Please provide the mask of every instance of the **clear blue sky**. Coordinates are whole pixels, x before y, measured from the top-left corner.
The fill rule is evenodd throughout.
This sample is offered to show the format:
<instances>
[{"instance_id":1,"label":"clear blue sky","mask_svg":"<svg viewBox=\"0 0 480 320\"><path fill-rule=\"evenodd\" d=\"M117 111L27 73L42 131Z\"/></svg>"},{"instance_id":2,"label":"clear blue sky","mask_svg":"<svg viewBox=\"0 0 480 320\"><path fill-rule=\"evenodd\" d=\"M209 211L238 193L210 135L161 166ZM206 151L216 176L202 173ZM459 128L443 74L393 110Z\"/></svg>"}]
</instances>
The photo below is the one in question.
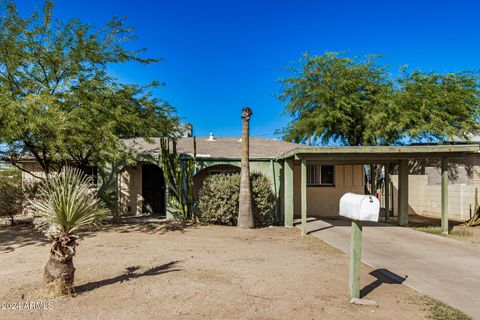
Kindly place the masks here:
<instances>
[{"instance_id":1,"label":"clear blue sky","mask_svg":"<svg viewBox=\"0 0 480 320\"><path fill-rule=\"evenodd\" d=\"M480 68L480 5L475 1L302 1L234 1L114 0L59 0L56 4L57 17L64 18L74 17L99 26L107 22L111 16L127 16L129 24L136 27L137 47L148 47L150 55L164 58L163 63L147 66L133 64L111 67L112 73L122 81L145 84L152 80L164 82L167 86L154 91L157 96L170 102L184 121L193 123L196 135L207 135L211 131L220 136L239 135L241 130L240 111L245 104L251 106L254 112L252 120L252 135L272 137L275 130L283 127L288 121L288 117L282 115L283 106L276 99L280 86L277 80L286 74L282 68L298 61L303 53L322 54L327 51L349 51L351 55L381 54L385 56L384 61L395 73L400 65L408 65L413 69L446 72ZM30 9L35 1L18 0L20 9Z\"/></svg>"}]
</instances>

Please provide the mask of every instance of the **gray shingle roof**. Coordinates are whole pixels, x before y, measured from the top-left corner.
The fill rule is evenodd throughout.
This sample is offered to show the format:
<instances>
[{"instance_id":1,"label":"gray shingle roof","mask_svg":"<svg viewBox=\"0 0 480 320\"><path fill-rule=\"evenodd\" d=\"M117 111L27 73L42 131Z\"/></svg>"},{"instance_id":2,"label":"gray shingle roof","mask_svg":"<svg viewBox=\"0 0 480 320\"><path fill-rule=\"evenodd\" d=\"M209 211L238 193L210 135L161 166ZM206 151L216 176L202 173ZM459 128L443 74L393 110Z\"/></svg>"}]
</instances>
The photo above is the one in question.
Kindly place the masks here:
<instances>
[{"instance_id":1,"label":"gray shingle roof","mask_svg":"<svg viewBox=\"0 0 480 320\"><path fill-rule=\"evenodd\" d=\"M202 158L222 158L239 159L241 156L241 142L239 137L234 137L216 138L212 142L206 137L196 137L197 149L197 157ZM254 137L250 137L250 158L275 158L300 146L299 144L291 143L278 140L269 139ZM125 144L129 147L134 149L141 154L146 154L159 153L160 147L158 138L152 138L155 143L148 143L142 138L124 140ZM178 153L193 154L193 137L184 137L178 139L177 148Z\"/></svg>"}]
</instances>

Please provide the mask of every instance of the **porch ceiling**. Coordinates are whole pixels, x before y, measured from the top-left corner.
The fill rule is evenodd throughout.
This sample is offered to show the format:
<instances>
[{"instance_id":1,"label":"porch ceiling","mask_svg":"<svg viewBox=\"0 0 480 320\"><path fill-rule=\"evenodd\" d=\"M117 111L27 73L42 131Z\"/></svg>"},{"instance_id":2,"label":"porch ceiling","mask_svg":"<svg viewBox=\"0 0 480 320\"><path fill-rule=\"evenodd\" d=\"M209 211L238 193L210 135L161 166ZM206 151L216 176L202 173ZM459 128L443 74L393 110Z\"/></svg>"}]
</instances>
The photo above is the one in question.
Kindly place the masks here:
<instances>
[{"instance_id":1,"label":"porch ceiling","mask_svg":"<svg viewBox=\"0 0 480 320\"><path fill-rule=\"evenodd\" d=\"M301 147L288 152L277 158L282 159L290 158L322 161L333 163L341 162L356 163L367 163L371 162L380 163L391 163L403 159L431 159L454 158L459 158L471 155L476 155L480 154L480 144L468 144L464 145L426 145L404 146L351 146L329 147Z\"/></svg>"}]
</instances>

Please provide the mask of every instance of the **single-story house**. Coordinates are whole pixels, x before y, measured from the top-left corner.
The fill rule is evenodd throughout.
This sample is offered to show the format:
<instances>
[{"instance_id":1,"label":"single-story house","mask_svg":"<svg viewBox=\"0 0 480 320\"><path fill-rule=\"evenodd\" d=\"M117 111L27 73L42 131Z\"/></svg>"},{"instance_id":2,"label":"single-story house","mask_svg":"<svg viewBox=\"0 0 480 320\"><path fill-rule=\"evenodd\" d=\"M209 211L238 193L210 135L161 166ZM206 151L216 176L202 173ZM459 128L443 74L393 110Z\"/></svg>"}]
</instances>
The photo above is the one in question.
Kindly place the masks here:
<instances>
[{"instance_id":1,"label":"single-story house","mask_svg":"<svg viewBox=\"0 0 480 320\"><path fill-rule=\"evenodd\" d=\"M325 165L312 163L308 168L308 184L311 215L317 217L338 215L338 199L346 192L364 193L364 173L362 165ZM121 176L119 186L121 193L121 201L131 214L139 214L145 211L145 204L149 203L154 212L165 214L165 187L160 167L145 161L139 161L135 167L128 168ZM196 173L193 180L194 195L197 196L203 181L207 175L222 173L239 172L241 163L241 139L237 137L214 138L212 134L210 137L196 137ZM250 137L250 172L260 172L269 178L272 184L272 189L277 199L276 214L278 218L282 220L284 185L285 181L284 176L282 155L293 151L303 145L272 139ZM145 158L149 155L158 154L160 149L160 142L150 144L143 139L131 139L125 141L127 146L134 149ZM294 207L299 216L300 210L301 169L300 162L296 162L294 166L294 176L292 187L298 196L294 197ZM186 154L193 154L193 137L183 137L178 140L176 152Z\"/></svg>"},{"instance_id":2,"label":"single-story house","mask_svg":"<svg viewBox=\"0 0 480 320\"><path fill-rule=\"evenodd\" d=\"M480 146L476 144L421 146L386 146L364 147L359 146L313 147L271 139L250 137L250 171L263 173L271 180L272 188L277 199L276 212L277 216L287 226L292 226L294 217L329 217L338 216L339 199L345 192L364 193L366 180L364 166L370 164L380 164L387 167L398 166L398 176L394 177L394 189L388 188L391 184L387 181L382 203L387 215L394 214L399 216L398 220L401 225L408 224L409 196L413 199L416 195L409 186L409 163L418 160L434 160L442 163L441 182L437 192L442 200L440 205L444 220L449 208L447 165L449 161L478 159L480 151ZM160 142L158 138L153 138L151 143L141 138L124 140L126 147L138 152L138 160L136 165L128 167L118 177L119 206L128 214L135 215L147 213L166 215L168 211L166 207L166 186L161 168L152 159L160 153ZM194 194L197 195L205 177L212 174L236 172L240 171L241 141L239 137L216 138L211 134L210 137L196 137L196 167L194 179ZM194 151L194 138L190 136L179 138L177 145L178 154L192 155ZM34 162L24 162L25 169L35 172L40 167ZM24 179L28 179L28 174L23 173ZM93 175L96 168L91 168ZM390 176L386 175L388 181Z\"/></svg>"}]
</instances>

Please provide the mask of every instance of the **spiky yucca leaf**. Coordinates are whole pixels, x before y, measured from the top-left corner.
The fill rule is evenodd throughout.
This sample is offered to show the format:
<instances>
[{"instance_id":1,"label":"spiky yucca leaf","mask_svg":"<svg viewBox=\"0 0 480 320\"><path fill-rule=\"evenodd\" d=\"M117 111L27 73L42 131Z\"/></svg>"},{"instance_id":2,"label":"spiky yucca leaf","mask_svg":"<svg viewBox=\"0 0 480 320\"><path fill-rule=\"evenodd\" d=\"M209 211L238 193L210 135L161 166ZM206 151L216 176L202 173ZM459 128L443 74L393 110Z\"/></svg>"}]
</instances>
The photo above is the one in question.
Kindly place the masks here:
<instances>
[{"instance_id":1,"label":"spiky yucca leaf","mask_svg":"<svg viewBox=\"0 0 480 320\"><path fill-rule=\"evenodd\" d=\"M39 215L41 222L45 225L50 226L50 234L67 234L79 228L87 226L93 225L105 217L108 211L103 203L94 193L92 180L80 170L75 168L65 168L62 172L50 179L45 181L39 188L39 196L32 201L32 207Z\"/></svg>"}]
</instances>

